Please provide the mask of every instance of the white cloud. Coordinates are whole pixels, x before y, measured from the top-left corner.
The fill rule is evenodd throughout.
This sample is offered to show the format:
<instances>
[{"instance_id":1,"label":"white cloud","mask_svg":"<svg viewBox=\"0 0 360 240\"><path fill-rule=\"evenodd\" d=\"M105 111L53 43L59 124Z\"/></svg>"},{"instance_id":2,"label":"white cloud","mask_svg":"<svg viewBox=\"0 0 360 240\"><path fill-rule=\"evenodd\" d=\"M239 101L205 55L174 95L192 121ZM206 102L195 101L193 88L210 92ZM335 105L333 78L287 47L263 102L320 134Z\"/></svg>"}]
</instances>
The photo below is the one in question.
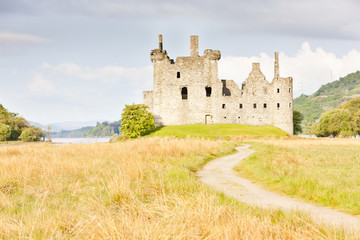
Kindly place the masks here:
<instances>
[{"instance_id":1,"label":"white cloud","mask_svg":"<svg viewBox=\"0 0 360 240\"><path fill-rule=\"evenodd\" d=\"M341 77L343 77L350 73L360 70L360 52L356 50L353 50L341 57L337 57L332 53L319 48L312 50L308 42L304 42L295 56L288 56L284 53L280 53L279 59L280 63L280 75L284 77L292 76L294 80L294 97L298 96L302 93L311 94L317 90L320 86L329 82L337 80ZM273 77L273 68L274 57L263 53L258 57L243 57L225 56L219 63L219 77L226 79L233 79L240 85L247 77L251 70L251 66L252 62L260 62L262 71L266 76L268 81L271 82Z\"/></svg>"},{"instance_id":2,"label":"white cloud","mask_svg":"<svg viewBox=\"0 0 360 240\"><path fill-rule=\"evenodd\" d=\"M40 37L32 35L26 34L22 34L10 32L0 32L0 44L6 45L10 45L29 44L41 44L50 42L50 40Z\"/></svg>"},{"instance_id":3,"label":"white cloud","mask_svg":"<svg viewBox=\"0 0 360 240\"><path fill-rule=\"evenodd\" d=\"M32 93L41 95L48 96L54 93L55 89L54 85L47 79L41 74L37 73L34 74L34 79L29 83L28 88Z\"/></svg>"},{"instance_id":4,"label":"white cloud","mask_svg":"<svg viewBox=\"0 0 360 240\"><path fill-rule=\"evenodd\" d=\"M62 75L71 78L90 81L98 81L106 83L113 82L128 81L130 86L147 86L152 83L152 65L141 67L131 68L127 68L120 66L108 66L96 68L93 68L85 66L80 66L76 64L72 63L66 63L53 66L49 64L45 63L40 67L44 70L47 70L53 73Z\"/></svg>"}]
</instances>

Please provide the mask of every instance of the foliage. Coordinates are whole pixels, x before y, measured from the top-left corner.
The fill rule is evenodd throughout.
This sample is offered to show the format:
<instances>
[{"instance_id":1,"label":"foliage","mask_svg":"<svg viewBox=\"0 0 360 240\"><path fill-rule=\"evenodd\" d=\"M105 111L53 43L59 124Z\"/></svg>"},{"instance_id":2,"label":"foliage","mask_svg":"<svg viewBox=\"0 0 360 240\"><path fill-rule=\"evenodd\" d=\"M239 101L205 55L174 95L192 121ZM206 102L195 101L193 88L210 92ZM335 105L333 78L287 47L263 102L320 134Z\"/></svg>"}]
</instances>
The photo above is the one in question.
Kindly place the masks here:
<instances>
[{"instance_id":1,"label":"foliage","mask_svg":"<svg viewBox=\"0 0 360 240\"><path fill-rule=\"evenodd\" d=\"M349 101L349 99L356 98L360 93L360 71L350 74L338 80L321 86L320 89L313 94L309 96L303 94L294 100L294 109L299 111L303 113L305 120L309 122L314 122L319 119L322 113L333 109L337 107L343 103Z\"/></svg>"},{"instance_id":2,"label":"foliage","mask_svg":"<svg viewBox=\"0 0 360 240\"><path fill-rule=\"evenodd\" d=\"M19 138L20 139L23 141L28 142L37 141L41 140L42 137L45 137L45 135L43 131L40 128L36 127L27 127L22 133Z\"/></svg>"},{"instance_id":3,"label":"foliage","mask_svg":"<svg viewBox=\"0 0 360 240\"><path fill-rule=\"evenodd\" d=\"M301 123L304 118L303 114L299 111L295 110L293 112L293 132L295 135L301 133L302 131Z\"/></svg>"},{"instance_id":4,"label":"foliage","mask_svg":"<svg viewBox=\"0 0 360 240\"><path fill-rule=\"evenodd\" d=\"M237 171L254 181L262 183L272 190L291 196L333 207L356 215L360 214L360 197L358 185L360 187L360 142L356 139L296 139L294 140L270 140L252 143L252 147L256 152L248 158L243 160L236 169Z\"/></svg>"},{"instance_id":5,"label":"foliage","mask_svg":"<svg viewBox=\"0 0 360 240\"><path fill-rule=\"evenodd\" d=\"M360 98L357 98L350 101L338 108L325 113L321 117L318 122L315 123L312 128L312 133L319 137L323 137L334 136L332 137L341 136L346 137L360 135Z\"/></svg>"},{"instance_id":6,"label":"foliage","mask_svg":"<svg viewBox=\"0 0 360 240\"><path fill-rule=\"evenodd\" d=\"M12 128L8 125L0 123L0 141L4 141L10 138L12 130Z\"/></svg>"},{"instance_id":7,"label":"foliage","mask_svg":"<svg viewBox=\"0 0 360 240\"><path fill-rule=\"evenodd\" d=\"M135 138L141 136L155 127L153 114L148 111L148 106L141 104L134 104L130 105L126 105L122 113L121 124L121 128L123 136L126 137Z\"/></svg>"},{"instance_id":8,"label":"foliage","mask_svg":"<svg viewBox=\"0 0 360 240\"><path fill-rule=\"evenodd\" d=\"M5 139L8 140L18 140L19 136L22 134L23 130L30 127L30 125L23 117L19 117L18 113L14 113L10 112L0 104L0 124L4 124L10 127L11 128L11 132L10 136Z\"/></svg>"},{"instance_id":9,"label":"foliage","mask_svg":"<svg viewBox=\"0 0 360 240\"><path fill-rule=\"evenodd\" d=\"M88 130L91 130L95 127L88 126L90 127L83 127L79 129L71 130L62 130L59 132L51 132L51 136L54 138L79 138L84 137L84 133Z\"/></svg>"},{"instance_id":10,"label":"foliage","mask_svg":"<svg viewBox=\"0 0 360 240\"><path fill-rule=\"evenodd\" d=\"M254 126L238 124L212 124L208 125L202 124L195 124L193 125L187 125L167 126L155 129L150 132L149 136L161 136L196 137L208 138L215 139L227 137L240 136L253 136L257 137L274 136L276 137L287 136L288 134L280 129L272 126Z\"/></svg>"},{"instance_id":11,"label":"foliage","mask_svg":"<svg viewBox=\"0 0 360 240\"><path fill-rule=\"evenodd\" d=\"M101 123L98 122L96 126L96 127L89 129L83 133L83 136L86 137L100 137L111 136L115 134L120 134L119 129L121 125L121 121L115 121L110 123L106 121Z\"/></svg>"}]
</instances>

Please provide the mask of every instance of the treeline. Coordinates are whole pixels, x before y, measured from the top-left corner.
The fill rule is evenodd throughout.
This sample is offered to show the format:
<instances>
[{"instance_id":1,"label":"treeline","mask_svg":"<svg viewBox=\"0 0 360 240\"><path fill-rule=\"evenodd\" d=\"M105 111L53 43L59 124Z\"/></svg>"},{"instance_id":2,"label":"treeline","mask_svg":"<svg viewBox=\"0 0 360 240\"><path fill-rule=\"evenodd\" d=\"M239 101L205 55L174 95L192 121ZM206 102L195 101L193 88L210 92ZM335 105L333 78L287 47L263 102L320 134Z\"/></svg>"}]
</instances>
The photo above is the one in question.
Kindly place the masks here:
<instances>
[{"instance_id":1,"label":"treeline","mask_svg":"<svg viewBox=\"0 0 360 240\"><path fill-rule=\"evenodd\" d=\"M95 127L89 126L87 127L83 127L79 129L71 130L62 130L59 132L52 132L51 135L54 138L79 138L83 137L85 132L89 130L91 130Z\"/></svg>"},{"instance_id":2,"label":"treeline","mask_svg":"<svg viewBox=\"0 0 360 240\"><path fill-rule=\"evenodd\" d=\"M356 98L348 102L337 108L322 114L320 119L313 125L311 129L312 133L319 137L326 137L331 136L335 137L337 136L348 137L360 135L360 98Z\"/></svg>"},{"instance_id":3,"label":"treeline","mask_svg":"<svg viewBox=\"0 0 360 240\"><path fill-rule=\"evenodd\" d=\"M46 135L40 128L31 126L24 117L19 117L19 114L10 112L0 104L0 141L6 141L11 140L15 141L19 139L23 141L38 141Z\"/></svg>"},{"instance_id":4,"label":"treeline","mask_svg":"<svg viewBox=\"0 0 360 240\"><path fill-rule=\"evenodd\" d=\"M111 136L115 134L119 134L121 132L120 127L121 129L121 121L117 121L109 123L110 122L107 121L100 123L98 121L97 126L84 132L83 136L86 137L102 137Z\"/></svg>"}]
</instances>

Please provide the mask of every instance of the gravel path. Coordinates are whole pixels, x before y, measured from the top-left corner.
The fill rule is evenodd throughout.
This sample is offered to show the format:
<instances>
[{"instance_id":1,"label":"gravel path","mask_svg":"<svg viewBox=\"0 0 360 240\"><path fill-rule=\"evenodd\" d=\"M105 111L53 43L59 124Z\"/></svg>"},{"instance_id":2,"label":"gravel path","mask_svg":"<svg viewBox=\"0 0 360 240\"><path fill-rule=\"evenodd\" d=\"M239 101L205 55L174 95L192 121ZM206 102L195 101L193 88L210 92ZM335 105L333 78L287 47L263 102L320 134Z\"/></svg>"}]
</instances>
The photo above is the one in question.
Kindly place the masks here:
<instances>
[{"instance_id":1,"label":"gravel path","mask_svg":"<svg viewBox=\"0 0 360 240\"><path fill-rule=\"evenodd\" d=\"M220 158L209 162L198 174L201 181L213 187L218 191L220 191L243 202L265 208L276 208L284 210L295 210L309 213L313 220L319 222L324 223L333 227L359 232L360 235L360 218L324 207L320 207L288 197L281 196L275 193L267 191L246 179L239 177L233 169L241 160L255 152L249 149L250 145L244 145L237 148L238 153Z\"/></svg>"}]
</instances>

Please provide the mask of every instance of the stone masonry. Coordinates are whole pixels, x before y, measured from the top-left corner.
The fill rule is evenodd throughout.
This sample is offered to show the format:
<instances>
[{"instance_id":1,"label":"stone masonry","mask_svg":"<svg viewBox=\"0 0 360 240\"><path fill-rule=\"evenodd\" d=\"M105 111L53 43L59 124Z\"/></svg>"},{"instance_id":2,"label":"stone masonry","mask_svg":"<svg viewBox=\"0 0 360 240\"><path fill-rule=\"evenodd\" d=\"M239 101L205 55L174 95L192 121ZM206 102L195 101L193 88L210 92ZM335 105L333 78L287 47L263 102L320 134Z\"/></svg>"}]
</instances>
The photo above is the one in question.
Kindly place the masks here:
<instances>
[{"instance_id":1,"label":"stone masonry","mask_svg":"<svg viewBox=\"0 0 360 240\"><path fill-rule=\"evenodd\" d=\"M293 81L291 77L284 78L279 76L279 67L278 52L275 53L274 78L270 84L260 69L260 63L252 63L252 70L240 88L233 80L218 80L218 62L222 56L219 50L205 50L203 56L199 56L199 47L198 36L190 36L190 56L184 57L177 57L175 61L169 57L163 47L162 35L159 35L159 48L151 51L150 57L154 67L153 91L144 91L143 95L144 103L154 115L156 124L161 125L203 124L222 123L234 123L261 126L272 125L285 131L291 135L293 134Z\"/></svg>"}]
</instances>

